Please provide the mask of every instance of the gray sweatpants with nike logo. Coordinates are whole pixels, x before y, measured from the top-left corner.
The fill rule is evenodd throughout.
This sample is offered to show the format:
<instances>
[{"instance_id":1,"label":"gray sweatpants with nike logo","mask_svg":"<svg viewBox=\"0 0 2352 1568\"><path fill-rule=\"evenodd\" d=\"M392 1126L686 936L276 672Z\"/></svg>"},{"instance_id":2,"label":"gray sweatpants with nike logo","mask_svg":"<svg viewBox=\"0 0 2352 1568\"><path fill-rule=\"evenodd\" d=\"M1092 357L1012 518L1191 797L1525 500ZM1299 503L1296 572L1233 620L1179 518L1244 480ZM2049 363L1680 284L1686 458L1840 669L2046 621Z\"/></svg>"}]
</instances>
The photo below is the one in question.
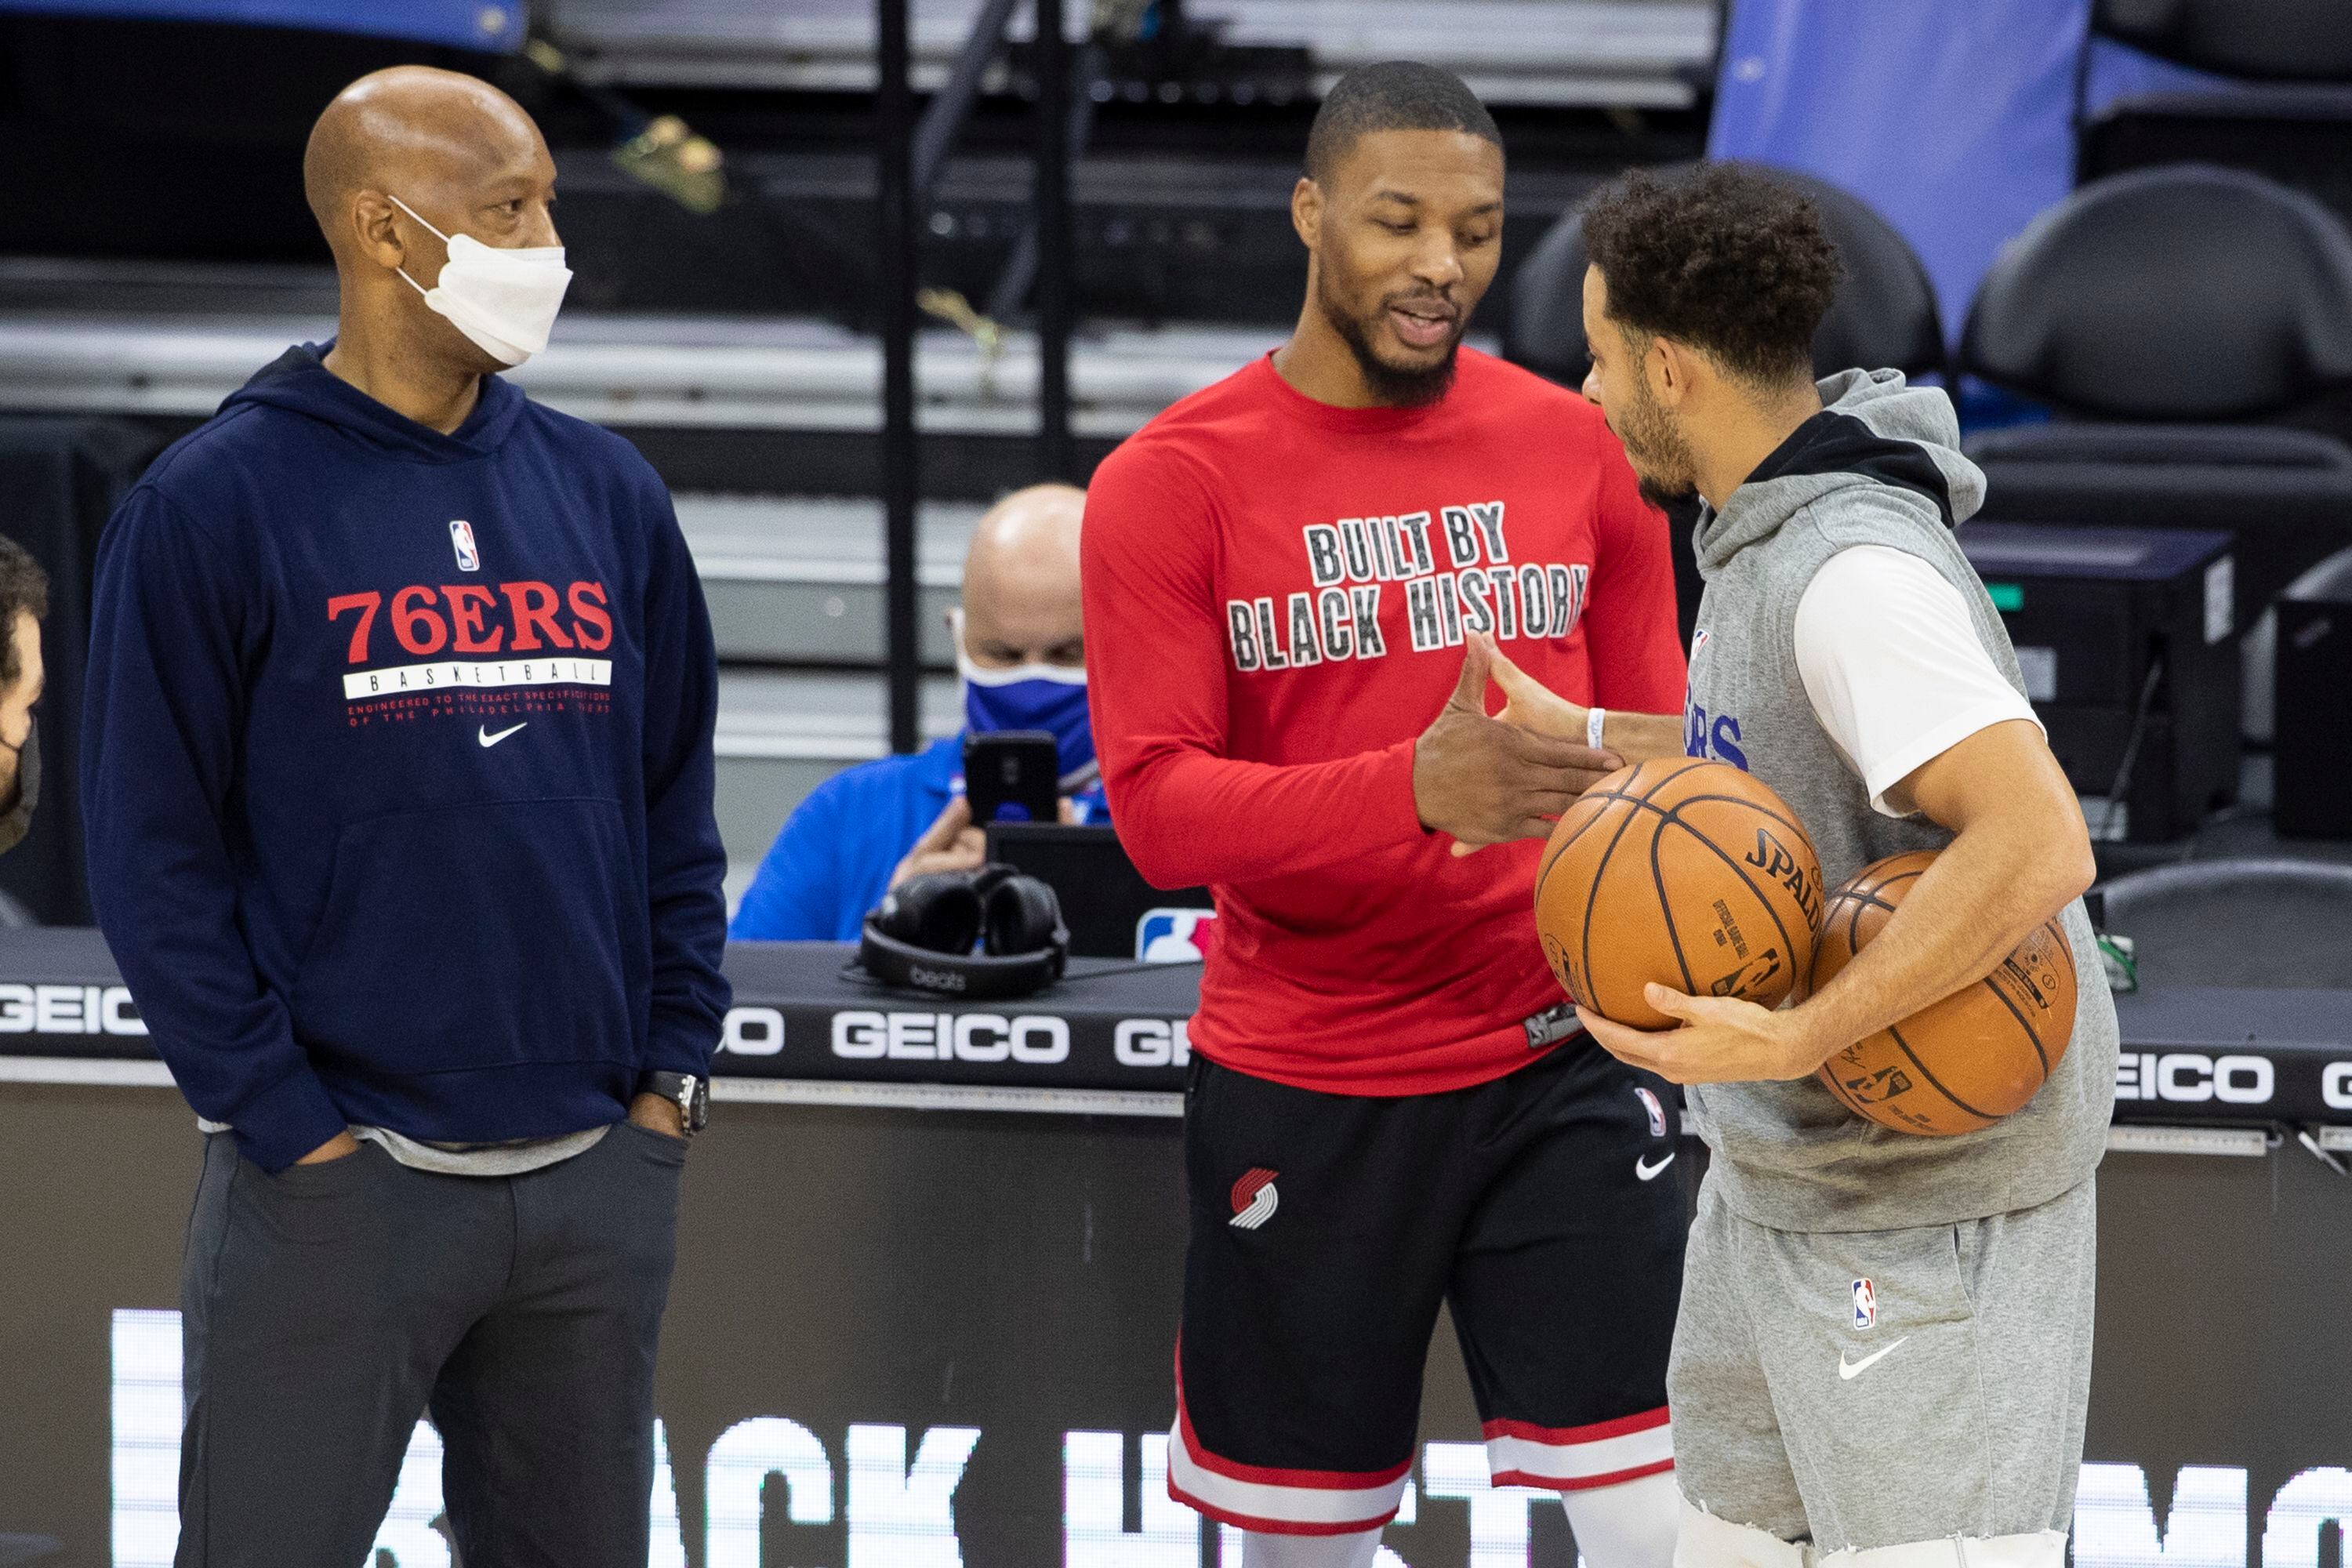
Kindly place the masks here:
<instances>
[{"instance_id":1,"label":"gray sweatpants with nike logo","mask_svg":"<svg viewBox=\"0 0 2352 1568\"><path fill-rule=\"evenodd\" d=\"M1719 1519L1832 1552L1961 1537L2005 1537L2069 1527L2083 1444L2092 1352L2095 1219L2092 1180L2036 1208L1946 1225L1867 1233L1786 1232L1758 1225L1730 1211L1709 1173L1690 1235L1668 1384L1678 1476L1686 1500Z\"/></svg>"}]
</instances>

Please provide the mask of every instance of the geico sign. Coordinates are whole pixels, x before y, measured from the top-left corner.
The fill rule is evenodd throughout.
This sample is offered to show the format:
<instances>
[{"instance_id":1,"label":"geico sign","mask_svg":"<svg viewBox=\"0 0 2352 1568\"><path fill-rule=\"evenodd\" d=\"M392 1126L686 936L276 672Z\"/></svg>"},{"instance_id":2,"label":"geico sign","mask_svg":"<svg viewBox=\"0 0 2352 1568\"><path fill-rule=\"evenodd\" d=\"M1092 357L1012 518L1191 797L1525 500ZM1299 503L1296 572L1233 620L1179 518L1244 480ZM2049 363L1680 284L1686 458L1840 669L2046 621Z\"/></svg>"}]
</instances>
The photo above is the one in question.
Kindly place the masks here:
<instances>
[{"instance_id":1,"label":"geico sign","mask_svg":"<svg viewBox=\"0 0 2352 1568\"><path fill-rule=\"evenodd\" d=\"M836 1057L852 1059L879 1058L1049 1064L1065 1061L1069 1056L1069 1027L1065 1018L1045 1016L1005 1016L991 1014L940 1014L849 1010L833 1015L830 1048Z\"/></svg>"},{"instance_id":2,"label":"geico sign","mask_svg":"<svg viewBox=\"0 0 2352 1568\"><path fill-rule=\"evenodd\" d=\"M0 1033L81 1034L144 1037L149 1033L126 986L0 984Z\"/></svg>"},{"instance_id":3,"label":"geico sign","mask_svg":"<svg viewBox=\"0 0 2352 1568\"><path fill-rule=\"evenodd\" d=\"M1129 1019L1118 1022L1114 1030L1114 1054L1120 1065L1136 1068L1155 1068L1187 1065L1191 1056L1187 1033L1187 1020Z\"/></svg>"},{"instance_id":4,"label":"geico sign","mask_svg":"<svg viewBox=\"0 0 2352 1568\"><path fill-rule=\"evenodd\" d=\"M2248 1055L2209 1056L2201 1053L2124 1053L2117 1060L2116 1099L2197 1103L2217 1100L2236 1105L2263 1105L2273 1100L2275 1069L2268 1058Z\"/></svg>"},{"instance_id":5,"label":"geico sign","mask_svg":"<svg viewBox=\"0 0 2352 1568\"><path fill-rule=\"evenodd\" d=\"M772 1056L781 1053L786 1037L783 1013L773 1007L747 1005L731 1008L726 1016L719 1049L732 1054L746 1056Z\"/></svg>"},{"instance_id":6,"label":"geico sign","mask_svg":"<svg viewBox=\"0 0 2352 1568\"><path fill-rule=\"evenodd\" d=\"M2352 1062L2335 1062L2327 1065L2322 1075L2322 1096L2325 1104L2331 1109L2352 1110Z\"/></svg>"}]
</instances>

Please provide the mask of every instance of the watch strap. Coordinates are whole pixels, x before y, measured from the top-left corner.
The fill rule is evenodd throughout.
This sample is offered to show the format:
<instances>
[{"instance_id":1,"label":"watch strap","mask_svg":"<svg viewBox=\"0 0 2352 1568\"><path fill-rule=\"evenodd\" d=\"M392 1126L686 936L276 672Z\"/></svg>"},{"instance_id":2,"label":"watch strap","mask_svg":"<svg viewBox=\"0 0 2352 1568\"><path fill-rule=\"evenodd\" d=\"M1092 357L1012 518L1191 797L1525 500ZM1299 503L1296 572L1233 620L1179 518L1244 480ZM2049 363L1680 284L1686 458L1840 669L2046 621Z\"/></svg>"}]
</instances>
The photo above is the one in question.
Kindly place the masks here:
<instances>
[{"instance_id":1,"label":"watch strap","mask_svg":"<svg viewBox=\"0 0 2352 1568\"><path fill-rule=\"evenodd\" d=\"M663 1070L643 1072L637 1081L635 1093L654 1093L678 1107L682 1129L689 1138L703 1130L708 1121L708 1100L709 1079L698 1076Z\"/></svg>"}]
</instances>

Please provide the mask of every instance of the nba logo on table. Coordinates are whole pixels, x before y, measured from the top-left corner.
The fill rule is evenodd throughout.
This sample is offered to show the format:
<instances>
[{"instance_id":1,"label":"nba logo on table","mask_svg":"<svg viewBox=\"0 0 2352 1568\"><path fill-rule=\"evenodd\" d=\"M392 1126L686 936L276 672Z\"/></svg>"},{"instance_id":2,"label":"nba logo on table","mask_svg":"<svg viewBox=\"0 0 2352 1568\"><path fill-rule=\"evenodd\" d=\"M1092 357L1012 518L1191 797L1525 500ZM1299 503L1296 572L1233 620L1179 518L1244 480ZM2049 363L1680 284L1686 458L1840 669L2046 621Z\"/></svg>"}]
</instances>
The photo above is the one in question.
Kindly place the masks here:
<instances>
[{"instance_id":1,"label":"nba logo on table","mask_svg":"<svg viewBox=\"0 0 2352 1568\"><path fill-rule=\"evenodd\" d=\"M473 533L468 521L462 520L454 520L448 524L458 569L467 572L479 571L479 560Z\"/></svg>"},{"instance_id":2,"label":"nba logo on table","mask_svg":"<svg viewBox=\"0 0 2352 1568\"><path fill-rule=\"evenodd\" d=\"M1653 1137L1663 1137L1666 1135L1667 1128L1663 1107L1656 1095L1646 1087L1636 1086L1633 1090L1646 1110Z\"/></svg>"},{"instance_id":3,"label":"nba logo on table","mask_svg":"<svg viewBox=\"0 0 2352 1568\"><path fill-rule=\"evenodd\" d=\"M1866 1278L1853 1280L1852 1286L1853 1310L1853 1327L1858 1331L1874 1328L1876 1318L1874 1289L1873 1281Z\"/></svg>"},{"instance_id":4,"label":"nba logo on table","mask_svg":"<svg viewBox=\"0 0 2352 1568\"><path fill-rule=\"evenodd\" d=\"M1216 918L1214 910L1193 908L1157 908L1148 910L1138 921L1135 951L1138 961L1149 963L1191 963L1202 961L1209 932L1203 928Z\"/></svg>"}]
</instances>

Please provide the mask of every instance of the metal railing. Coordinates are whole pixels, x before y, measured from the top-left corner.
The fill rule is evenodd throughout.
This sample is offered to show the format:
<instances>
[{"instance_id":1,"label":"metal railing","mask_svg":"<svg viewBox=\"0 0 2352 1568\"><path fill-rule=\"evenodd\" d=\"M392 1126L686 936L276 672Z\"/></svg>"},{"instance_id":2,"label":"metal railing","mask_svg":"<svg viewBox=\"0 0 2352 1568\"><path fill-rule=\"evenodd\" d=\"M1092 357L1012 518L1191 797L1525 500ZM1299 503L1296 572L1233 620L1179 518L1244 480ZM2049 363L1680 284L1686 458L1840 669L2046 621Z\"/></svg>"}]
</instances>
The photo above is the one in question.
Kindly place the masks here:
<instances>
[{"instance_id":1,"label":"metal railing","mask_svg":"<svg viewBox=\"0 0 2352 1568\"><path fill-rule=\"evenodd\" d=\"M920 448L915 424L914 347L918 319L919 219L935 192L950 149L976 101L983 78L999 50L1018 0L987 0L944 82L918 122L909 79L908 0L877 0L878 81L876 102L884 375L879 489L885 504L886 613L890 740L893 751L912 752L921 745L918 704L920 679L916 570L916 511L920 490ZM1036 0L1033 64L1036 88L1033 225L990 302L992 314L1010 314L1026 286L1021 273L1034 264L1038 362L1038 478L1066 479L1074 476L1067 373L1071 323L1069 166L1083 123L1073 126L1072 58L1063 30L1063 0Z\"/></svg>"}]
</instances>

